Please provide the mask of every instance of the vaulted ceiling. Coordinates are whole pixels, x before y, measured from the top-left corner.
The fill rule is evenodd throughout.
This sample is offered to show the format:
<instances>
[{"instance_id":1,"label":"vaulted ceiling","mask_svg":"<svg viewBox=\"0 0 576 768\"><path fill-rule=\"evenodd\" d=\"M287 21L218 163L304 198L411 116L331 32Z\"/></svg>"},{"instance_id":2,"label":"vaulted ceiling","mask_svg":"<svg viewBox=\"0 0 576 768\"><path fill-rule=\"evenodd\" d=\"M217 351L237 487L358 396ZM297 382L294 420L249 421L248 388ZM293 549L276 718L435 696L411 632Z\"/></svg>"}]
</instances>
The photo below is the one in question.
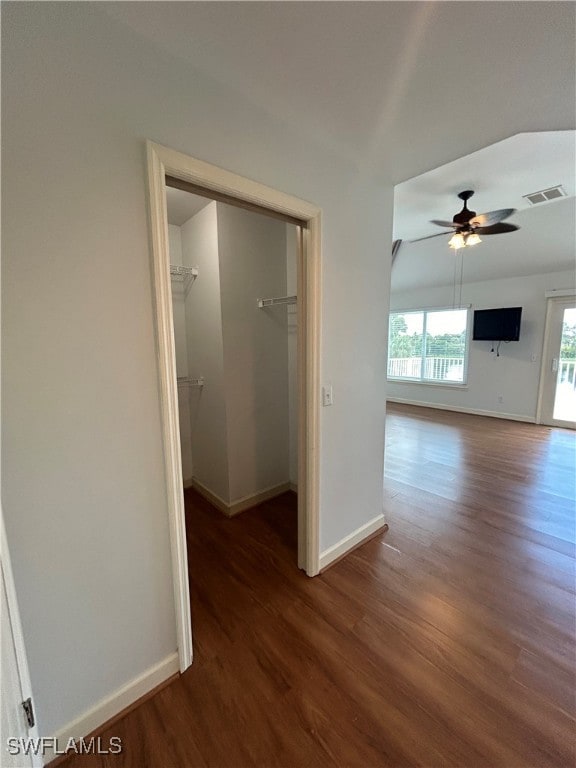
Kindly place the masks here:
<instances>
[{"instance_id":1,"label":"vaulted ceiling","mask_svg":"<svg viewBox=\"0 0 576 768\"><path fill-rule=\"evenodd\" d=\"M575 269L576 227L576 139L574 131L557 131L517 135L399 184L395 189L394 237L403 241L394 263L392 274L392 289L399 292L429 286L450 285L454 278L455 254L447 247L451 232L429 223L431 219L450 220L463 206L456 194L465 189L475 190L468 207L480 213L501 208L514 208L518 211L506 220L519 226L521 230L511 233L483 237L481 244L464 250L464 280L477 281ZM562 184L566 197L532 206L524 195ZM409 241L443 231L449 233L417 242Z\"/></svg>"},{"instance_id":2,"label":"vaulted ceiling","mask_svg":"<svg viewBox=\"0 0 576 768\"><path fill-rule=\"evenodd\" d=\"M94 4L164 56L178 58L184 71L199 71L236 92L259 110L265 110L287 129L333 153L341 162L350 164L360 176L372 174L387 184L400 182L520 132L575 128L575 4L552 2L116 2Z\"/></svg>"},{"instance_id":3,"label":"vaulted ceiling","mask_svg":"<svg viewBox=\"0 0 576 768\"><path fill-rule=\"evenodd\" d=\"M119 2L93 4L98 12L112 17L153 53L176 60L191 79L198 73L229 89L254 107L255 115L265 112L283 129L328 153L355 173L360 185L367 176L390 186L419 176L421 185L412 184L413 199L397 200L395 231L403 240L430 233L429 218L451 218L459 206L455 194L465 188L475 188L474 209L480 212L498 207L522 207L521 196L549 184L535 180L542 154L528 152L511 173L498 160L482 162L482 152L519 134L573 130L576 126L575 4L566 2L462 2ZM573 234L573 199L563 199L542 209L520 210L513 220L523 227L518 233L486 238L468 268L467 278L477 280L496 275L526 274L541 270L543 260L554 269L568 268L574 253L565 245ZM398 291L425 279L435 284L451 283L453 262L447 261L442 237L403 247L393 271L393 289ZM449 165L480 151L476 165ZM567 183L547 166L550 184ZM516 161L524 149L515 145ZM562 164L564 157L560 153L553 162Z\"/></svg>"}]
</instances>

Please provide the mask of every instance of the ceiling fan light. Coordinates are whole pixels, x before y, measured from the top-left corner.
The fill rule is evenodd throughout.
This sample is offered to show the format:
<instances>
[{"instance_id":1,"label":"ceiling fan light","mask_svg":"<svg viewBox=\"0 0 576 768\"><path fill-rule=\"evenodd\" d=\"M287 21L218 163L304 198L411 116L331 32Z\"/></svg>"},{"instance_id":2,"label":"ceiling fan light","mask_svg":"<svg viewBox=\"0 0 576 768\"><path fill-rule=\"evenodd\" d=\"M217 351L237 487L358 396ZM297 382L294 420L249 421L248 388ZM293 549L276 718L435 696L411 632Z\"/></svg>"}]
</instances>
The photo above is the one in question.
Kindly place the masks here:
<instances>
[{"instance_id":1,"label":"ceiling fan light","mask_svg":"<svg viewBox=\"0 0 576 768\"><path fill-rule=\"evenodd\" d=\"M466 243L462 234L457 232L458 233L454 233L449 242L449 247L456 250L465 247Z\"/></svg>"},{"instance_id":2,"label":"ceiling fan light","mask_svg":"<svg viewBox=\"0 0 576 768\"><path fill-rule=\"evenodd\" d=\"M466 246L471 246L483 242L478 234L473 232L473 233L469 234L467 238L466 239Z\"/></svg>"}]
</instances>

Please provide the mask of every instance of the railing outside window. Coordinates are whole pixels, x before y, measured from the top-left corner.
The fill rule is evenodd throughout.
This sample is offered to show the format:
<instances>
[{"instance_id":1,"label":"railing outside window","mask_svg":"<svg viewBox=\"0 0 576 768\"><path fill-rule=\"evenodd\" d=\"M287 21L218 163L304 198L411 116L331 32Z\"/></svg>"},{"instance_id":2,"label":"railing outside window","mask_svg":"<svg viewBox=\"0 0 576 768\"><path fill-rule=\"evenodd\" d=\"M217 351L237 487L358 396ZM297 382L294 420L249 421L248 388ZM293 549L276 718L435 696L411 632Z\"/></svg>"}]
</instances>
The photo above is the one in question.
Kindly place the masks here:
<instances>
[{"instance_id":1,"label":"railing outside window","mask_svg":"<svg viewBox=\"0 0 576 768\"><path fill-rule=\"evenodd\" d=\"M424 378L432 380L463 381L464 358L427 357L424 362ZM422 360L421 357L413 357L409 358L393 358L388 360L388 377L395 378L402 378L419 379L421 375Z\"/></svg>"},{"instance_id":2,"label":"railing outside window","mask_svg":"<svg viewBox=\"0 0 576 768\"><path fill-rule=\"evenodd\" d=\"M403 312L394 312L390 314L389 336L389 355L387 369L387 376L392 379L432 383L465 384L468 348L468 321L469 313L467 309L435 309L433 310L414 310Z\"/></svg>"},{"instance_id":3,"label":"railing outside window","mask_svg":"<svg viewBox=\"0 0 576 768\"><path fill-rule=\"evenodd\" d=\"M561 384L569 384L576 390L576 360L560 359L559 366L559 375L558 382Z\"/></svg>"}]
</instances>

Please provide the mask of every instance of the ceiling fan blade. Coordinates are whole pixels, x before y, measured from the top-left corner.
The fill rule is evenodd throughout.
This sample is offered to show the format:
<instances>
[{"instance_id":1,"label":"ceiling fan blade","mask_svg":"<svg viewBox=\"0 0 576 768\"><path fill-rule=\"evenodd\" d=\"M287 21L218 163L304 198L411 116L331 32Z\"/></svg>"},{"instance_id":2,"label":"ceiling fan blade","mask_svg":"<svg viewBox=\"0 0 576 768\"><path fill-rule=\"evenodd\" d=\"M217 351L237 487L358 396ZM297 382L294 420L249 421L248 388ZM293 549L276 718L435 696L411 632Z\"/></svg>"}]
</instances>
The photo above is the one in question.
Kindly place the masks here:
<instances>
[{"instance_id":1,"label":"ceiling fan blade","mask_svg":"<svg viewBox=\"0 0 576 768\"><path fill-rule=\"evenodd\" d=\"M391 265L394 266L394 263L398 255L399 250L402 243L402 239L397 239L393 241L393 242L391 254Z\"/></svg>"},{"instance_id":2,"label":"ceiling fan blade","mask_svg":"<svg viewBox=\"0 0 576 768\"><path fill-rule=\"evenodd\" d=\"M481 227L477 227L473 230L477 233L483 235L490 235L499 234L516 231L520 229L520 227L516 225L507 223L497 223L490 226Z\"/></svg>"},{"instance_id":3,"label":"ceiling fan blade","mask_svg":"<svg viewBox=\"0 0 576 768\"><path fill-rule=\"evenodd\" d=\"M446 227L453 228L459 226L459 225L452 222L441 220L431 220L431 223L442 227Z\"/></svg>"},{"instance_id":4,"label":"ceiling fan blade","mask_svg":"<svg viewBox=\"0 0 576 768\"><path fill-rule=\"evenodd\" d=\"M445 236L449 234L451 234L447 232L439 232L434 234L422 237L412 240L411 240L407 242L414 243L433 238L440 236Z\"/></svg>"},{"instance_id":5,"label":"ceiling fan blade","mask_svg":"<svg viewBox=\"0 0 576 768\"><path fill-rule=\"evenodd\" d=\"M516 209L501 209L492 211L474 216L468 223L473 227L485 227L493 225L507 218L515 213Z\"/></svg>"}]
</instances>

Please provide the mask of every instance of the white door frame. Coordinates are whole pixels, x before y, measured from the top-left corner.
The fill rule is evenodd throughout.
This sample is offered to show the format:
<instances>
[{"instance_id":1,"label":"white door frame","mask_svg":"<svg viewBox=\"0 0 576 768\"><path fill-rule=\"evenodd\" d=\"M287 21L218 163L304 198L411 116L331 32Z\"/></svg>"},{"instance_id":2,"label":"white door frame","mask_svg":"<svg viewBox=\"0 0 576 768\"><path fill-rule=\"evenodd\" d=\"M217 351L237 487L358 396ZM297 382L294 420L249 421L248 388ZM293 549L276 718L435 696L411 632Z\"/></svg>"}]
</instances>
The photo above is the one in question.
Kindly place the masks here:
<instances>
[{"instance_id":1,"label":"white door frame","mask_svg":"<svg viewBox=\"0 0 576 768\"><path fill-rule=\"evenodd\" d=\"M165 189L166 175L188 182L211 192L297 219L302 222L298 260L298 365L299 415L298 456L298 565L310 576L318 575L319 569L319 381L321 302L321 210L314 205L163 146L147 140L147 164L152 253L164 452L180 670L184 671L192 663L192 640L178 410L177 386L168 241L168 228Z\"/></svg>"},{"instance_id":2,"label":"white door frame","mask_svg":"<svg viewBox=\"0 0 576 768\"><path fill-rule=\"evenodd\" d=\"M550 292L551 296L547 294L547 304L544 337L536 417L536 423L562 427L573 428L573 423L552 419L552 413L547 413L548 398L555 393L556 382L554 385L554 392L551 391L550 368L555 352L556 340L554 336L554 329L552 319L554 314L561 305L573 305L576 300L576 291L572 289Z\"/></svg>"},{"instance_id":3,"label":"white door frame","mask_svg":"<svg viewBox=\"0 0 576 768\"><path fill-rule=\"evenodd\" d=\"M2 571L2 577L6 591L9 616L2 616L1 627L1 633L11 633L14 648L21 690L21 702L31 697L33 704L34 716L37 721L36 709L33 697L28 664L22 628L5 528L3 511L0 503L0 567ZM31 749L30 754L26 763L34 768L40 768L43 764L42 756ZM15 691L3 691L2 706L7 707L14 705L12 698ZM34 727L27 727L27 736L34 740L38 740L38 725L36 721ZM11 737L21 737L22 733L14 734L1 733L2 740ZM3 754L7 747L5 740L0 746L0 754ZM24 715L22 710L22 719Z\"/></svg>"}]
</instances>

